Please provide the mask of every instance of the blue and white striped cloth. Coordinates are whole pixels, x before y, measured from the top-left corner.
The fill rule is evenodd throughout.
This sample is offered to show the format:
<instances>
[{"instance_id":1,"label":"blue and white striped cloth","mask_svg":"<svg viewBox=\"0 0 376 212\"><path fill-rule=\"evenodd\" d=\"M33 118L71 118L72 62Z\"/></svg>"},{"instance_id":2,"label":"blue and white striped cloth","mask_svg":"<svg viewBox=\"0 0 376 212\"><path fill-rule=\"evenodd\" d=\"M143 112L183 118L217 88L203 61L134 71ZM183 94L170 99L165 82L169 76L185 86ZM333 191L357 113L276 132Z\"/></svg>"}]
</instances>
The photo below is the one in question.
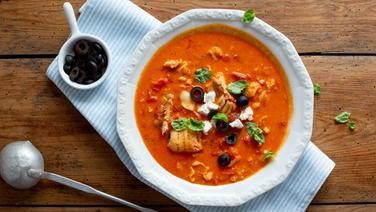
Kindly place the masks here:
<instances>
[{"instance_id":1,"label":"blue and white striped cloth","mask_svg":"<svg viewBox=\"0 0 376 212\"><path fill-rule=\"evenodd\" d=\"M121 160L134 176L149 186L152 186L141 177L131 162L129 157L117 135L116 126L116 116L117 82L129 57L136 47L138 43L146 33L162 23L129 1L125 0L88 0L81 9L81 13L78 24L81 31L99 36L106 42L112 51L113 61L109 76L102 85L92 90L86 91L82 91L71 88L59 76L56 58L47 69L47 75L66 96L98 132L114 149ZM287 180L277 187L257 198L237 207L207 207L187 205L177 202L191 211L197 211L304 211L310 203L317 192L334 167L334 163L311 142L307 148L302 157Z\"/></svg>"}]
</instances>

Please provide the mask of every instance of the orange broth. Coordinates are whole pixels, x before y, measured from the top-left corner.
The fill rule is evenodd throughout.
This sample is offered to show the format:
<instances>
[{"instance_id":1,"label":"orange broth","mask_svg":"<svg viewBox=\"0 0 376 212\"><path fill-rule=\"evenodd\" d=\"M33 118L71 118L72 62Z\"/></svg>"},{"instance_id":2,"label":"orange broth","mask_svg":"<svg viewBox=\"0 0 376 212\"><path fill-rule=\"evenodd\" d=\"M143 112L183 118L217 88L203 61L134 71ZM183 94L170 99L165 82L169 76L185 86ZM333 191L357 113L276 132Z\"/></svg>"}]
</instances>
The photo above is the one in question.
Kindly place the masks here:
<instances>
[{"instance_id":1,"label":"orange broth","mask_svg":"<svg viewBox=\"0 0 376 212\"><path fill-rule=\"evenodd\" d=\"M244 32L228 26L216 24L217 25L208 25L193 29L177 36L160 48L150 60L143 71L138 83L135 99L135 113L138 129L148 150L160 165L174 175L181 178L194 183L208 185L218 185L236 182L244 179L254 174L273 160L263 160L266 151L277 153L284 140L288 130L289 117L292 110L291 97L287 81L281 66L271 52L255 38ZM229 146L224 143L224 135L213 131L206 135L201 134L202 151L195 153L176 153L167 148L168 136L162 136L160 128L155 125L155 112L160 103L160 99L167 93L175 94L173 115L175 119L181 117L193 117L200 120L207 120L207 117L187 110L182 107L179 97L181 90L189 90L194 86L201 86L207 93L210 89L210 81L204 84L194 81L194 71L201 67L209 67L214 76L216 72L224 72L227 84L237 80L232 72L242 73L247 76L247 80L260 82L264 90L266 81L274 78L275 84L267 93L267 98L257 107L252 104L258 96L251 98L249 104L254 111L253 120L261 129L269 128L270 132L265 135L265 143L259 146L247 133L245 126L239 130L233 129L238 135L237 143L233 146ZM167 70L163 66L166 61L171 59L181 59L189 62L189 68L193 70L193 75L184 75L184 77L191 80L191 84L181 80L182 74L173 71ZM222 167L218 165L217 160L219 152L234 152L241 157L232 167ZM214 46L219 47L226 54L221 58L215 61L208 53L208 49ZM202 173L206 170L201 166L191 166L196 160L210 168L213 176L210 180L204 179ZM159 90L153 90L154 83L163 78L167 78L169 82ZM241 109L237 109L238 114Z\"/></svg>"}]
</instances>

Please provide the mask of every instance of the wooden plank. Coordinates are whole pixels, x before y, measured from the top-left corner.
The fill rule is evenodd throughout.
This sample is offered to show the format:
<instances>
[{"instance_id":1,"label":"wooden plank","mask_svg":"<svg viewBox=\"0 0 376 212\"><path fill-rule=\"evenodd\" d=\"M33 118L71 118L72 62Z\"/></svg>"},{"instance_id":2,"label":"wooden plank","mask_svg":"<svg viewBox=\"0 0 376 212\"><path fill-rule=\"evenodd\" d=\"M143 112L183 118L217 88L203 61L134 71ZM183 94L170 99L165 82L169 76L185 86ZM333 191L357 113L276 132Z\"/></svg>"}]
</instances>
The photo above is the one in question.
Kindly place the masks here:
<instances>
[{"instance_id":1,"label":"wooden plank","mask_svg":"<svg viewBox=\"0 0 376 212\"><path fill-rule=\"evenodd\" d=\"M49 206L43 207L39 206L37 207L0 207L0 211L28 212L34 211L45 212L63 212L67 211L71 212L82 211L88 212L93 211L111 212L130 211L134 211L130 209L125 207L116 207L118 206L112 207L53 207ZM311 205L307 210L307 212L329 212L333 211L350 212L369 212L376 211L376 205L372 204L353 204L351 205ZM172 211L170 212L186 211L184 208L172 206L167 206L163 207L161 206L152 208L158 211Z\"/></svg>"},{"instance_id":2,"label":"wooden plank","mask_svg":"<svg viewBox=\"0 0 376 212\"><path fill-rule=\"evenodd\" d=\"M0 148L10 141L17 140L30 139L42 152L46 160L46 170L59 173L139 204L148 205L176 205L172 201L135 179L122 164L112 149L97 134L54 85L45 77L44 73L51 59L12 59L0 61ZM374 178L376 171L376 151L374 147L376 123L373 105L376 101L376 76L374 70L376 63L376 57L323 57L302 57L314 81L322 85L322 95L315 98L315 115L313 141L336 162L337 166L315 199L314 203L359 202L376 202L376 182ZM74 205L114 205L111 202L64 187L51 182L43 181L32 190L22 191L17 191L0 182L0 205L61 205L65 204ZM357 124L357 128L354 132L350 132L345 125L335 125L332 118L338 113L345 110L353 113L352 118Z\"/></svg>"},{"instance_id":3,"label":"wooden plank","mask_svg":"<svg viewBox=\"0 0 376 212\"><path fill-rule=\"evenodd\" d=\"M358 57L349 56L345 57L303 57L304 61L314 83L320 83L322 88L320 97L315 97L315 112L313 136L312 140L336 163L335 169L313 202L375 202L376 198L376 182L375 178L376 170L376 150L374 147L376 139L376 115L373 108L376 101L376 77L375 73L376 57ZM340 125L334 124L334 117L343 111L347 111L352 113L351 120L356 122L357 127L355 131L351 132L346 125Z\"/></svg>"},{"instance_id":4,"label":"wooden plank","mask_svg":"<svg viewBox=\"0 0 376 212\"><path fill-rule=\"evenodd\" d=\"M374 204L356 204L350 205L352 204L348 205L312 205L308 208L307 212L330 212L334 211L349 212L372 212L376 211L376 205Z\"/></svg>"},{"instance_id":5,"label":"wooden plank","mask_svg":"<svg viewBox=\"0 0 376 212\"><path fill-rule=\"evenodd\" d=\"M299 52L325 52L376 53L376 43L374 39L376 32L376 15L373 10L376 5L375 1L360 0L350 1L320 1L310 0L306 1L290 0L273 1L275 0L255 1L243 0L239 1L225 0L220 1L202 0L185 1L145 0L134 0L135 3L162 21L165 21L187 10L195 8L225 8L246 10L253 7L257 12L257 16L261 18L272 25L290 38L296 46ZM31 0L26 0L18 4L14 1L0 1L0 55L31 54L56 54L68 35L68 28L63 14L62 5L64 1L58 0L45 1ZM74 7L78 9L85 0L72 0Z\"/></svg>"},{"instance_id":6,"label":"wooden plank","mask_svg":"<svg viewBox=\"0 0 376 212\"><path fill-rule=\"evenodd\" d=\"M126 207L116 207L118 206L112 207L50 207L46 206L44 207L38 206L36 207L0 207L0 211L4 211L23 212L32 212L36 211L41 212L126 212L128 211L132 212L136 211ZM166 207L160 206L156 206L158 207L153 207L151 208L158 211L169 212L173 212L188 211L181 207L167 206Z\"/></svg>"}]
</instances>

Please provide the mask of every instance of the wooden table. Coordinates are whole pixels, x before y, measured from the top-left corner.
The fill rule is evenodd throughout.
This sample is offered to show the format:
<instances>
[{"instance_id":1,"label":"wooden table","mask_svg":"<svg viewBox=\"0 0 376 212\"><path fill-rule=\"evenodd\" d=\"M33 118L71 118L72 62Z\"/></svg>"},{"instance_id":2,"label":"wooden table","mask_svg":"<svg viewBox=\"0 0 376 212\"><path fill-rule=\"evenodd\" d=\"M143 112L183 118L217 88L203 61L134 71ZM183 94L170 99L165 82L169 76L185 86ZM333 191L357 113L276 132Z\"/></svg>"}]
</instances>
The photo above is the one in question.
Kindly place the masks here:
<instances>
[{"instance_id":1,"label":"wooden table","mask_svg":"<svg viewBox=\"0 0 376 212\"><path fill-rule=\"evenodd\" d=\"M278 29L292 40L307 68L314 83L320 83L322 87L322 94L315 98L315 117L312 141L317 145L336 162L336 167L309 207L310 211L340 210L353 211L376 211L376 116L376 1L337 1L295 0L232 1L228 0L216 1L150 0L134 0L135 3L162 21L166 21L178 14L192 8L229 8L242 9L255 8L258 16ZM175 203L137 180L123 165L112 149L98 134L45 75L46 69L67 37L69 32L62 8L63 1L55 0L44 1L34 0L14 1L0 0L0 148L14 140L31 140L44 154L47 170L59 173L139 204L161 210L175 211L184 210ZM43 181L32 189L25 191L14 190L0 180L0 210L35 211L89 210L122 211L127 209L112 202L49 182ZM333 117L342 111L350 111L357 127L354 132L349 131L346 126L334 124ZM73 0L76 10L85 0Z\"/></svg>"}]
</instances>

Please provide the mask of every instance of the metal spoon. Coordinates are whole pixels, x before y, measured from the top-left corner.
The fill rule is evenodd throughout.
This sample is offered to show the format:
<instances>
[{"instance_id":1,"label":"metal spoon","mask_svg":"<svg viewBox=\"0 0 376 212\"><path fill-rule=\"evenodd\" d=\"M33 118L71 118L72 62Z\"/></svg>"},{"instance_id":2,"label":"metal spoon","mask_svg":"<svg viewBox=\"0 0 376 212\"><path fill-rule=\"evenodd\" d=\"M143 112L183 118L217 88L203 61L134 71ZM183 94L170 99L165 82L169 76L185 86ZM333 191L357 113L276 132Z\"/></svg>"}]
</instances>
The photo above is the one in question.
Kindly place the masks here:
<instances>
[{"instance_id":1,"label":"metal spoon","mask_svg":"<svg viewBox=\"0 0 376 212\"><path fill-rule=\"evenodd\" d=\"M97 195L140 211L150 212L155 210L142 207L119 198L95 189L87 185L62 176L44 171L44 160L40 151L35 147L34 147L30 141L18 141L9 144L3 148L0 154L0 173L5 182L17 189L27 189L32 187L37 184L40 179L47 179L88 193Z\"/></svg>"}]
</instances>

